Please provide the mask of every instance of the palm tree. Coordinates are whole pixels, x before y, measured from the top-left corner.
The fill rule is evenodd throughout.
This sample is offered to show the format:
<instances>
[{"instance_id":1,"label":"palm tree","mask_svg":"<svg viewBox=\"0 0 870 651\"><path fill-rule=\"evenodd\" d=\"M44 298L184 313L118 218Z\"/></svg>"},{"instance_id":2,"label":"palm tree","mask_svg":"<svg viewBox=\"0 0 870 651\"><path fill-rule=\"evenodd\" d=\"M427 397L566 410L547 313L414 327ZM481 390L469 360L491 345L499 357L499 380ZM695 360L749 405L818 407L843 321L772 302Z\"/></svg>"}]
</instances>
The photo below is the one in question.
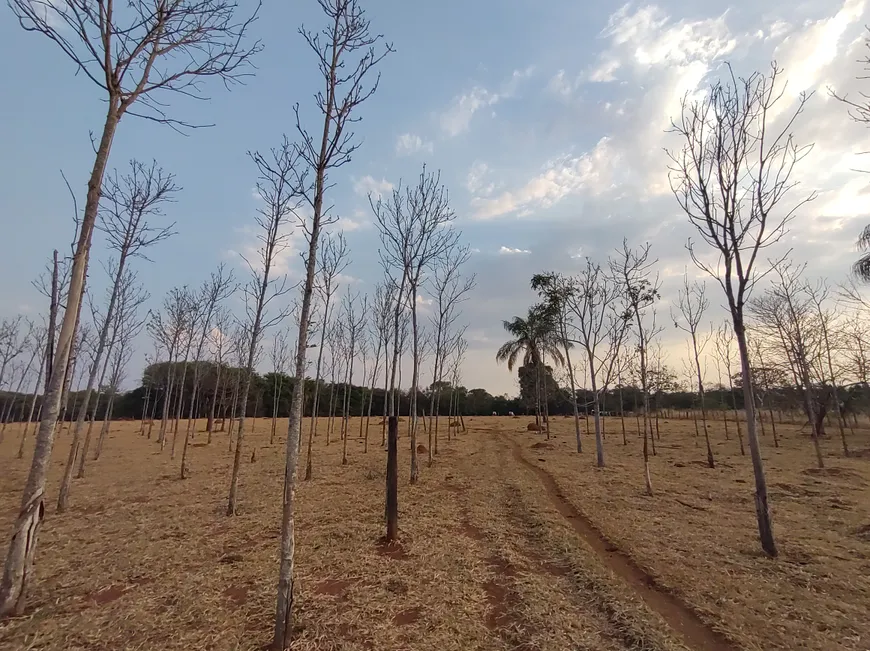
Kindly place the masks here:
<instances>
[{"instance_id":1,"label":"palm tree","mask_svg":"<svg viewBox=\"0 0 870 651\"><path fill-rule=\"evenodd\" d=\"M514 337L501 346L496 355L497 362L506 362L509 370L513 369L522 354L523 366L532 366L535 370L536 412L536 424L540 430L541 420L541 370L547 355L561 365L563 358L557 333L556 319L552 309L545 305L538 305L530 308L526 319L516 315L512 320L503 322L504 329Z\"/></svg>"}]
</instances>

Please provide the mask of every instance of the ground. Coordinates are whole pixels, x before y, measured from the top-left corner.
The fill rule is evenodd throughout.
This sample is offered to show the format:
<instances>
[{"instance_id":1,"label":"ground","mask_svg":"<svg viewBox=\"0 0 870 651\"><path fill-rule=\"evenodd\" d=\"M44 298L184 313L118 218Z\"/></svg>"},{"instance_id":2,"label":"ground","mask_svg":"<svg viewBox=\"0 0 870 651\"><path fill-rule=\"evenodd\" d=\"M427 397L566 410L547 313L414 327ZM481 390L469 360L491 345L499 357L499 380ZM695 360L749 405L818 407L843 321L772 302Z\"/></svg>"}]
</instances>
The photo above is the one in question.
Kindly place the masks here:
<instances>
[{"instance_id":1,"label":"ground","mask_svg":"<svg viewBox=\"0 0 870 651\"><path fill-rule=\"evenodd\" d=\"M817 469L810 441L798 426L779 425L780 447L775 449L769 432L762 440L780 557L772 560L759 553L750 461L740 454L733 422L726 441L721 421L710 426L718 467L708 469L691 420L664 420L651 467L654 497L643 495L641 447L633 419L626 419L626 444L619 419L606 420L606 469L594 468L594 440L584 435L583 454L576 453L572 419L552 419L552 438L527 430L528 418L466 417L467 430L448 442L444 421L434 465L422 450L420 483L410 487L408 442L403 421L400 443L400 548L383 548L384 460L380 422L372 421L367 452L358 436L359 420L351 421L347 465L341 465L341 441L315 438L312 481L299 483L295 649L586 650L863 650L870 648L870 427L849 434L854 456L843 458L836 435L824 442L826 469ZM180 480L180 459L139 434L139 423L116 423L99 461L89 463L87 476L73 484L70 509L58 514L53 506L71 438L67 430L59 434L50 472L48 512L39 543L36 578L25 616L0 622L0 650L262 650L270 641L275 600L286 421L279 423L279 440L270 446L270 423L261 419L245 444L238 516L225 517L231 463L226 434L216 433L211 445L199 431L190 450L192 477ZM16 460L20 428L10 424L0 445L0 535L6 546L30 459Z\"/></svg>"}]
</instances>

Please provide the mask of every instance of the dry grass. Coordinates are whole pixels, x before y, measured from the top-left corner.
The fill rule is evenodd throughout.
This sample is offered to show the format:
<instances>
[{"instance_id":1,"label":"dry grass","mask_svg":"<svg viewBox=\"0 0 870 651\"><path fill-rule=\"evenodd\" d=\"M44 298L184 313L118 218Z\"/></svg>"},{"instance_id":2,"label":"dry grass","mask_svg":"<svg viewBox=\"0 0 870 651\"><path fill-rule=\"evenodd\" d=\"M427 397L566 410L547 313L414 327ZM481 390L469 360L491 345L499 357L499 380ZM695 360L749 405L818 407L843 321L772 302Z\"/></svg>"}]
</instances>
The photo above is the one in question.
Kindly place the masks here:
<instances>
[{"instance_id":1,"label":"dry grass","mask_svg":"<svg viewBox=\"0 0 870 651\"><path fill-rule=\"evenodd\" d=\"M614 543L735 642L734 649L867 649L868 534L855 533L868 524L869 458L846 460L828 456L833 472L815 473L809 443L788 432L780 452L765 448L782 557L774 562L758 556L751 501L751 470L733 442L716 446L720 467L713 471L700 466L703 448L694 448L689 424L674 421L664 426L658 457L653 462L654 498L643 498L637 438L626 449L611 436L607 443L609 468L595 471L590 440L582 457L570 452L570 420L553 419L556 440L531 450L545 435L525 431L525 421L506 418L473 418L458 442L443 441L434 467L421 466L421 484L408 486L407 437L400 439L400 522L402 553L386 554L376 543L382 534L384 458L375 421L368 455L355 437L360 423L351 423L347 466L341 466L341 443L315 439L314 481L300 483L298 512L296 649L496 649L681 650L684 639L657 614L655 604L608 569L607 560L582 538L537 474L516 459L511 441L520 442L523 456L555 476L565 498L589 517ZM268 422L260 420L245 447L257 446L256 463L244 454L239 516L224 516L231 461L225 434L217 434L211 446L198 434L191 452L192 478L179 480L180 453L173 461L152 442L138 436L136 423L119 423L87 477L74 483L69 511L57 515L51 501L38 552L37 577L25 616L0 623L0 649L102 650L139 649L261 650L270 640L276 578L284 447L268 445ZM15 459L20 429L11 426L0 449L0 536L7 541L29 462ZM71 435L64 431L57 441L48 488L50 500L55 497Z\"/></svg>"},{"instance_id":2,"label":"dry grass","mask_svg":"<svg viewBox=\"0 0 870 651\"><path fill-rule=\"evenodd\" d=\"M662 421L658 455L650 461L655 497L644 497L641 448L633 419L626 419L628 446L623 448L620 421L612 417L606 423L606 469L594 469L594 437L585 437L583 456L576 455L572 421L553 419L553 449L530 449L528 443L544 439L513 427L510 439L520 443L524 457L553 475L567 498L609 539L633 557L657 582L692 606L708 622L746 649L870 650L870 459L866 452L844 459L835 427L823 445L827 468L817 470L813 448L805 430L792 426L779 426L780 448L775 449L769 431L762 445L780 557L773 561L760 554L753 504L754 483L749 457L741 457L732 422L730 442L725 440L722 423L709 426L718 467L713 470L706 467L703 438L696 448L692 421ZM870 431L862 429L849 437L853 451L870 449Z\"/></svg>"}]
</instances>

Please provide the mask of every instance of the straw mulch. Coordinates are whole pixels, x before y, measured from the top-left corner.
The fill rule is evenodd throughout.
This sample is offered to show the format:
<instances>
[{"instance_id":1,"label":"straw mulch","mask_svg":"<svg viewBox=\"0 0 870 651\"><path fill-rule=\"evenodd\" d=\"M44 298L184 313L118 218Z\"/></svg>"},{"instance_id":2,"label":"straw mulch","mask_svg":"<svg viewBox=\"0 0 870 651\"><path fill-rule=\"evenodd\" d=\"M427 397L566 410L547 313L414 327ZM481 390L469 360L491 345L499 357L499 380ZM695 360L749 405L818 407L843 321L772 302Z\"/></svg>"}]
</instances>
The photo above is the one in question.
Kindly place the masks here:
<instances>
[{"instance_id":1,"label":"straw mulch","mask_svg":"<svg viewBox=\"0 0 870 651\"><path fill-rule=\"evenodd\" d=\"M569 419L550 424L556 438L543 446L544 434L521 432L516 421L506 418L465 418L469 431L450 443L442 430L434 466L421 457L420 483L408 485L409 439L400 429L400 546L387 549L377 541L383 533L384 459L374 418L368 455L357 436L359 421L349 427L348 465L341 466L342 441L314 440L314 480L299 483L295 650L377 649L678 650L705 648L673 626L660 608L668 596L689 614L697 612L704 634L729 649L864 649L867 636L867 537L854 532L866 523L868 459L828 458L835 472L813 473L810 444L791 432L778 455L765 447L782 557L774 562L758 556L751 504L751 471L733 441L716 447L721 464L714 472L694 463L703 457L684 422L666 424L653 467L654 498L643 498L637 439L624 448L608 434L608 469L595 471L590 440L582 457L572 452L573 426ZM261 419L245 441L238 516L224 516L232 460L225 433L216 433L210 446L200 431L190 449L192 477L179 480L181 440L175 460L138 434L138 423L117 423L99 461L90 463L87 477L74 483L69 511L57 514L53 507L71 436L66 430L58 436L48 485L49 507L37 558L37 576L25 616L0 622L0 648L53 650L190 649L262 651L270 641L275 598L284 456L283 440L268 446L270 423ZM15 460L20 429L11 425L0 448L0 536L7 541L30 458ZM621 578L601 549L577 532L577 512L593 521L605 536L648 572L652 587L640 589ZM539 475L521 459L545 469L558 482L560 504Z\"/></svg>"},{"instance_id":2,"label":"straw mulch","mask_svg":"<svg viewBox=\"0 0 870 651\"><path fill-rule=\"evenodd\" d=\"M572 421L553 422L553 449L531 449L529 445L545 439L543 435L530 435L504 420L505 438L517 444L523 458L552 475L563 495L614 544L635 559L657 584L686 603L711 626L745 649L867 650L870 645L870 456L859 451L870 449L870 429L865 422L848 437L855 455L844 459L836 425L829 426L829 438L822 442L827 468L819 470L807 430L794 425L778 425L780 448L774 448L769 424L761 445L780 556L774 560L762 556L755 522L753 475L749 456L741 456L734 423L730 423L730 440L726 440L723 422L709 424L717 464L714 470L707 468L703 434L696 442L693 421L672 420L660 423L661 437L650 466L655 496L644 496L642 441L636 434L634 419L626 419L628 446L623 446L619 418L605 419L606 469L595 469L594 429L584 438L584 454L577 455Z\"/></svg>"}]
</instances>

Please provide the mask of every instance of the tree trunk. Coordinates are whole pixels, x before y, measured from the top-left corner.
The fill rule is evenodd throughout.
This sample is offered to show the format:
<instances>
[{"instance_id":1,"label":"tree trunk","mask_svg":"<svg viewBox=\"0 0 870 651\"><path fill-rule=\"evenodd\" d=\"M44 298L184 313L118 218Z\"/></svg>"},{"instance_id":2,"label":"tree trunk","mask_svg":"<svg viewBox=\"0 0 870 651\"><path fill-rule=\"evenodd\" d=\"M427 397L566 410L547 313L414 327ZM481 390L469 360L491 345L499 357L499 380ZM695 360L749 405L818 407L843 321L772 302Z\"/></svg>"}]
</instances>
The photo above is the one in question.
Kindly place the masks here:
<instances>
[{"instance_id":1,"label":"tree trunk","mask_svg":"<svg viewBox=\"0 0 870 651\"><path fill-rule=\"evenodd\" d=\"M41 363L39 369L33 396L31 402L29 413L22 435L17 455L18 460L23 458L26 438L32 421L34 416L35 408L37 400L39 387L41 383L45 367L45 363ZM47 356L47 351L42 354Z\"/></svg>"},{"instance_id":2,"label":"tree trunk","mask_svg":"<svg viewBox=\"0 0 870 651\"><path fill-rule=\"evenodd\" d=\"M216 374L215 387L210 405L207 426L207 432L208 434L207 443L211 445L215 418L217 399L220 388L220 384L222 364L218 362Z\"/></svg>"},{"instance_id":3,"label":"tree trunk","mask_svg":"<svg viewBox=\"0 0 870 651\"><path fill-rule=\"evenodd\" d=\"M104 442L109 432L113 413L114 400L117 393L117 389L113 389L112 394L109 399L109 402L106 409L106 414L103 421L99 438L98 439L94 457L94 461L98 460L102 452Z\"/></svg>"},{"instance_id":4,"label":"tree trunk","mask_svg":"<svg viewBox=\"0 0 870 651\"><path fill-rule=\"evenodd\" d=\"M50 462L66 371L84 291L92 237L99 206L102 182L119 116L117 101L111 100L94 164L88 183L87 198L71 272L66 309L62 323L48 389L44 396L41 422L37 432L36 445L17 520L14 527L0 588L0 616L23 614L28 583L34 572L34 561L38 535L45 513L44 498L46 477Z\"/></svg>"},{"instance_id":5,"label":"tree trunk","mask_svg":"<svg viewBox=\"0 0 870 651\"><path fill-rule=\"evenodd\" d=\"M416 484L419 473L419 463L417 455L417 400L419 377L420 355L416 302L417 296L417 286L412 284L411 289L412 354L412 371L411 392L409 408L411 453L410 458L410 484Z\"/></svg>"},{"instance_id":6,"label":"tree trunk","mask_svg":"<svg viewBox=\"0 0 870 651\"><path fill-rule=\"evenodd\" d=\"M249 356L243 387L241 394L241 409L239 420L231 479L231 482L226 513L227 517L236 515L237 504L238 482L241 460L242 448L244 436L244 427L246 419L246 411L252 376L253 374L253 361L256 348L256 344L252 344Z\"/></svg>"},{"instance_id":7,"label":"tree trunk","mask_svg":"<svg viewBox=\"0 0 870 651\"><path fill-rule=\"evenodd\" d=\"M694 331L692 337L694 356L699 394L701 406L702 418L702 423L705 437L707 452L707 459L708 467L712 469L716 466L711 445L707 424L707 418L705 396L699 359L699 353L697 341Z\"/></svg>"},{"instance_id":8,"label":"tree trunk","mask_svg":"<svg viewBox=\"0 0 870 651\"><path fill-rule=\"evenodd\" d=\"M235 423L238 406L239 393L241 381L241 369L236 369L233 396L231 405L229 426L228 447L228 451L232 450Z\"/></svg>"},{"instance_id":9,"label":"tree trunk","mask_svg":"<svg viewBox=\"0 0 870 651\"><path fill-rule=\"evenodd\" d=\"M747 422L747 432L755 480L755 502L759 533L763 550L769 555L775 557L777 553L768 501L766 479L756 429L755 407L752 390L752 376L744 327L742 322L733 314L734 329L738 344L743 378L744 402L746 406Z\"/></svg>"},{"instance_id":10,"label":"tree trunk","mask_svg":"<svg viewBox=\"0 0 870 651\"><path fill-rule=\"evenodd\" d=\"M387 527L385 541L389 543L395 541L398 536L398 457L397 451L398 443L398 419L396 415L389 416L386 485L386 523Z\"/></svg>"}]
</instances>

